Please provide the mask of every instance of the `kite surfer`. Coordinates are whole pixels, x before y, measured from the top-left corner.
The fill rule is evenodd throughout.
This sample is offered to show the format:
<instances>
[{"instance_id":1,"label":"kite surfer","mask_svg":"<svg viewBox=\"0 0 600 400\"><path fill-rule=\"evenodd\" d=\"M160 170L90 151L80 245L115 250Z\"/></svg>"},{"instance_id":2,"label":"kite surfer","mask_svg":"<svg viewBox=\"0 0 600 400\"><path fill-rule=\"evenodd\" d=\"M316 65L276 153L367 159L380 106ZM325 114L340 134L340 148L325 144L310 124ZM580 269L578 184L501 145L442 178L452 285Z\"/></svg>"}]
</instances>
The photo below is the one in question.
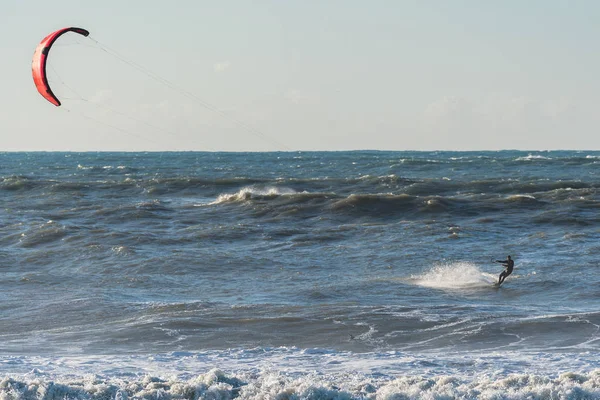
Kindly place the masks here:
<instances>
[{"instance_id":1,"label":"kite surfer","mask_svg":"<svg viewBox=\"0 0 600 400\"><path fill-rule=\"evenodd\" d=\"M507 276L508 276L512 273L514 266L514 261L512 260L510 255L508 255L506 260L496 260L494 261L505 265L505 269L499 276L499 280L497 284L498 286L502 284Z\"/></svg>"}]
</instances>

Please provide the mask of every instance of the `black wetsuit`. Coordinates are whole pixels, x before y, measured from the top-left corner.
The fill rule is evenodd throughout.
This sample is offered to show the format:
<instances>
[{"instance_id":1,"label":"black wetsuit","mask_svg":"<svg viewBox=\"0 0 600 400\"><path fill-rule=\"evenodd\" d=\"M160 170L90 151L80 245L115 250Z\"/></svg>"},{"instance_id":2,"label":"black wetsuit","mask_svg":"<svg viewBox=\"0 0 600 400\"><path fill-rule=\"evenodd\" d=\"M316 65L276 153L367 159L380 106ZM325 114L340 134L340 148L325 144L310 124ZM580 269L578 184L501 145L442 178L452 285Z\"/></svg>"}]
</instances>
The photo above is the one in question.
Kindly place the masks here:
<instances>
[{"instance_id":1,"label":"black wetsuit","mask_svg":"<svg viewBox=\"0 0 600 400\"><path fill-rule=\"evenodd\" d=\"M506 266L506 270L502 272L499 276L499 278L498 285L502 284L507 276L508 276L512 273L514 265L514 261L512 259L508 259L506 260L496 260L496 262L504 264Z\"/></svg>"}]
</instances>

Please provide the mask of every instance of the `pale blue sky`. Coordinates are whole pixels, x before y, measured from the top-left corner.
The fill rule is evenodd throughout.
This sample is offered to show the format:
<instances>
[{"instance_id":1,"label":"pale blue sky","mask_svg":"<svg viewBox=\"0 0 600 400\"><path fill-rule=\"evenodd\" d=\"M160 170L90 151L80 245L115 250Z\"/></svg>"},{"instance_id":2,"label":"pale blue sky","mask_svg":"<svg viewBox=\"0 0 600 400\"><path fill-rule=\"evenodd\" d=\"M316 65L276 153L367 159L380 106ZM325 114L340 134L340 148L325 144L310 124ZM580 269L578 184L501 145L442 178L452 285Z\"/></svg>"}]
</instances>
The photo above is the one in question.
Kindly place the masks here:
<instances>
[{"instance_id":1,"label":"pale blue sky","mask_svg":"<svg viewBox=\"0 0 600 400\"><path fill-rule=\"evenodd\" d=\"M215 151L387 149L391 150L600 149L600 83L598 76L600 69L600 1L486 1L478 0L352 1L299 1L105 0L96 2L77 0L1 0L0 7L1 74L6 92L0 101L1 150L206 150ZM61 110L46 102L36 91L31 78L30 63L34 49L45 35L66 25L87 28L94 39L164 79L176 88L166 86L104 51L91 40L64 36L50 54L52 85L64 106Z\"/></svg>"}]
</instances>

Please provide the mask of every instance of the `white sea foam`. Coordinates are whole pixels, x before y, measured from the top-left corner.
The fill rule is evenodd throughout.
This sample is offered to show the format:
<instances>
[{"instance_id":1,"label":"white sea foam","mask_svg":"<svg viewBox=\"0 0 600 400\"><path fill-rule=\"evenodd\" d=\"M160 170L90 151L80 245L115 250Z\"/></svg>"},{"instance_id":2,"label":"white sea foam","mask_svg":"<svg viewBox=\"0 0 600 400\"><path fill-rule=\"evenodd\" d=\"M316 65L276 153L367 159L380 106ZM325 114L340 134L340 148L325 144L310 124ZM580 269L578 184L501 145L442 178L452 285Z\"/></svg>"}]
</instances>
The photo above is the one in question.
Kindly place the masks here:
<instances>
[{"instance_id":1,"label":"white sea foam","mask_svg":"<svg viewBox=\"0 0 600 400\"><path fill-rule=\"evenodd\" d=\"M436 265L422 274L413 276L413 282L421 286L436 288L458 289L463 288L488 287L496 282L496 276L482 271L474 263L464 262L455 262L453 263Z\"/></svg>"},{"instance_id":2,"label":"white sea foam","mask_svg":"<svg viewBox=\"0 0 600 400\"><path fill-rule=\"evenodd\" d=\"M241 201L248 200L254 197L259 196L272 196L291 195L297 193L297 192L290 188L268 187L258 188L252 186L248 187L245 187L239 190L238 192L230 194L223 194L219 195L215 201L209 204L217 204L229 202Z\"/></svg>"},{"instance_id":3,"label":"white sea foam","mask_svg":"<svg viewBox=\"0 0 600 400\"><path fill-rule=\"evenodd\" d=\"M515 160L518 161L523 161L542 160L551 160L551 158L540 155L528 154L527 156L519 157Z\"/></svg>"},{"instance_id":4,"label":"white sea foam","mask_svg":"<svg viewBox=\"0 0 600 400\"><path fill-rule=\"evenodd\" d=\"M159 398L164 399L374 399L591 399L600 397L600 374L594 354L525 354L521 353L413 355L399 352L371 353L334 352L325 349L264 348L258 349L198 353L182 352L150 356L115 356L55 359L10 357L0 358L0 399L85 399L94 398L127 399Z\"/></svg>"},{"instance_id":5,"label":"white sea foam","mask_svg":"<svg viewBox=\"0 0 600 400\"><path fill-rule=\"evenodd\" d=\"M523 194L517 194L509 196L506 198L510 201L530 200L537 200L533 195Z\"/></svg>"}]
</instances>

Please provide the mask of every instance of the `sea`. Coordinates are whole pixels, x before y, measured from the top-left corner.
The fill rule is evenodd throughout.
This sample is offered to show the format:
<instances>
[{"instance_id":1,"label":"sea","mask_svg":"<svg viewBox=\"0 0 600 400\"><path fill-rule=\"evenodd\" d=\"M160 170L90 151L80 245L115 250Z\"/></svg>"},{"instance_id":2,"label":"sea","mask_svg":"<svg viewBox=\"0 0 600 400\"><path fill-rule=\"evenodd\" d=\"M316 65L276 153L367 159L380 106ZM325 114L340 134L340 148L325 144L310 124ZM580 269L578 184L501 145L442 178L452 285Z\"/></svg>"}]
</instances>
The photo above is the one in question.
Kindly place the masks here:
<instances>
[{"instance_id":1,"label":"sea","mask_svg":"<svg viewBox=\"0 0 600 400\"><path fill-rule=\"evenodd\" d=\"M308 152L0 152L0 399L229 399L326 400L373 399L600 399L600 151L492 151L474 152L364 151ZM495 284L509 254L515 261L514 271L499 288Z\"/></svg>"}]
</instances>

